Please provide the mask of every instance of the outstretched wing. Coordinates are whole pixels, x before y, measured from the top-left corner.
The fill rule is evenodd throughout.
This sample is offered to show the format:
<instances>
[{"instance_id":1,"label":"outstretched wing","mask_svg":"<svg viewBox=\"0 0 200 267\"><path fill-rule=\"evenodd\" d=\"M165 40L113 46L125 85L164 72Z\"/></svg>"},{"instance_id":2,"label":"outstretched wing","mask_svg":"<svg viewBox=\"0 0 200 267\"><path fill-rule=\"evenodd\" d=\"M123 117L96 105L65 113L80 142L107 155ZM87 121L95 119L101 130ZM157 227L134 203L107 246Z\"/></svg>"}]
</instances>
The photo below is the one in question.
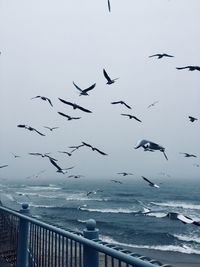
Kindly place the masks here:
<instances>
[{"instance_id":1,"label":"outstretched wing","mask_svg":"<svg viewBox=\"0 0 200 267\"><path fill-rule=\"evenodd\" d=\"M49 158L49 159L53 166L54 165L58 170L62 170L60 166L57 165L55 161L51 158Z\"/></svg>"},{"instance_id":2,"label":"outstretched wing","mask_svg":"<svg viewBox=\"0 0 200 267\"><path fill-rule=\"evenodd\" d=\"M177 70L180 70L189 68L189 66L185 66L187 67L176 67Z\"/></svg>"},{"instance_id":3,"label":"outstretched wing","mask_svg":"<svg viewBox=\"0 0 200 267\"><path fill-rule=\"evenodd\" d=\"M166 151L163 151L164 157L165 155L166 160L168 160L168 158L165 152Z\"/></svg>"},{"instance_id":4,"label":"outstretched wing","mask_svg":"<svg viewBox=\"0 0 200 267\"><path fill-rule=\"evenodd\" d=\"M110 13L111 11L111 9L110 0L108 0L108 9Z\"/></svg>"},{"instance_id":5,"label":"outstretched wing","mask_svg":"<svg viewBox=\"0 0 200 267\"><path fill-rule=\"evenodd\" d=\"M103 69L103 73L105 77L108 81L111 81L111 79L108 75L105 69Z\"/></svg>"},{"instance_id":6,"label":"outstretched wing","mask_svg":"<svg viewBox=\"0 0 200 267\"><path fill-rule=\"evenodd\" d=\"M3 168L9 166L7 165L4 165L0 166L0 168Z\"/></svg>"},{"instance_id":7,"label":"outstretched wing","mask_svg":"<svg viewBox=\"0 0 200 267\"><path fill-rule=\"evenodd\" d=\"M143 122L135 116L132 116L134 119L140 122Z\"/></svg>"},{"instance_id":8,"label":"outstretched wing","mask_svg":"<svg viewBox=\"0 0 200 267\"><path fill-rule=\"evenodd\" d=\"M154 185L154 183L153 183L148 179L146 177L142 176L143 179L149 183L149 184Z\"/></svg>"},{"instance_id":9,"label":"outstretched wing","mask_svg":"<svg viewBox=\"0 0 200 267\"><path fill-rule=\"evenodd\" d=\"M93 112L89 110L82 107L78 105L76 105L76 109L77 108L83 111L88 113L92 113Z\"/></svg>"},{"instance_id":10,"label":"outstretched wing","mask_svg":"<svg viewBox=\"0 0 200 267\"><path fill-rule=\"evenodd\" d=\"M46 136L34 128L30 127L29 126L30 131L32 129L33 130L39 134L39 135L44 136Z\"/></svg>"},{"instance_id":11,"label":"outstretched wing","mask_svg":"<svg viewBox=\"0 0 200 267\"><path fill-rule=\"evenodd\" d=\"M93 148L93 150L95 150L102 155L109 155L100 150L96 148Z\"/></svg>"},{"instance_id":12,"label":"outstretched wing","mask_svg":"<svg viewBox=\"0 0 200 267\"><path fill-rule=\"evenodd\" d=\"M50 105L53 107L53 105L50 99L48 98L46 98Z\"/></svg>"},{"instance_id":13,"label":"outstretched wing","mask_svg":"<svg viewBox=\"0 0 200 267\"><path fill-rule=\"evenodd\" d=\"M83 90L85 92L87 92L93 89L96 85L96 83L95 83L88 88Z\"/></svg>"},{"instance_id":14,"label":"outstretched wing","mask_svg":"<svg viewBox=\"0 0 200 267\"><path fill-rule=\"evenodd\" d=\"M68 119L72 118L70 116L61 112L58 112L59 115L60 113L60 115L68 118Z\"/></svg>"},{"instance_id":15,"label":"outstretched wing","mask_svg":"<svg viewBox=\"0 0 200 267\"><path fill-rule=\"evenodd\" d=\"M149 58L158 56L159 58L160 54L155 54L150 56L149 57Z\"/></svg>"},{"instance_id":16,"label":"outstretched wing","mask_svg":"<svg viewBox=\"0 0 200 267\"><path fill-rule=\"evenodd\" d=\"M60 98L58 98L59 100L65 104L72 106L74 106L74 104L65 100L64 100Z\"/></svg>"},{"instance_id":17,"label":"outstretched wing","mask_svg":"<svg viewBox=\"0 0 200 267\"><path fill-rule=\"evenodd\" d=\"M131 109L131 107L124 102L122 102L127 108Z\"/></svg>"},{"instance_id":18,"label":"outstretched wing","mask_svg":"<svg viewBox=\"0 0 200 267\"><path fill-rule=\"evenodd\" d=\"M122 116L126 116L130 117L130 114L121 114Z\"/></svg>"},{"instance_id":19,"label":"outstretched wing","mask_svg":"<svg viewBox=\"0 0 200 267\"><path fill-rule=\"evenodd\" d=\"M73 84L81 93L83 91L80 87L75 84L73 80Z\"/></svg>"}]
</instances>

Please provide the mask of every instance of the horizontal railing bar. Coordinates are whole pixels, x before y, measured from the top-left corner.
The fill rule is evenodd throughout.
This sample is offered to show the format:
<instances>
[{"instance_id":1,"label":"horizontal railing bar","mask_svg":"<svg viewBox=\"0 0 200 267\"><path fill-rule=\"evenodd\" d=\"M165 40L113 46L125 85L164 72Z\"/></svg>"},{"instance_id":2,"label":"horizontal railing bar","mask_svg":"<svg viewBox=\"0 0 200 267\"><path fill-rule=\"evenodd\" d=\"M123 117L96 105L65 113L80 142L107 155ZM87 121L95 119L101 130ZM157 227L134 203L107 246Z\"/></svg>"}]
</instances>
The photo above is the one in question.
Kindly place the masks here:
<instances>
[{"instance_id":1,"label":"horizontal railing bar","mask_svg":"<svg viewBox=\"0 0 200 267\"><path fill-rule=\"evenodd\" d=\"M1 210L18 217L22 219L26 220L31 223L39 226L50 231L52 231L65 237L74 240L95 250L98 251L125 262L128 264L134 265L138 267L155 267L155 265L149 262L135 258L132 256L128 254L122 253L123 252L108 247L104 245L98 243L93 240L90 240L81 236L77 234L71 233L70 232L48 224L31 217L22 214L10 209L1 206L0 209Z\"/></svg>"}]
</instances>

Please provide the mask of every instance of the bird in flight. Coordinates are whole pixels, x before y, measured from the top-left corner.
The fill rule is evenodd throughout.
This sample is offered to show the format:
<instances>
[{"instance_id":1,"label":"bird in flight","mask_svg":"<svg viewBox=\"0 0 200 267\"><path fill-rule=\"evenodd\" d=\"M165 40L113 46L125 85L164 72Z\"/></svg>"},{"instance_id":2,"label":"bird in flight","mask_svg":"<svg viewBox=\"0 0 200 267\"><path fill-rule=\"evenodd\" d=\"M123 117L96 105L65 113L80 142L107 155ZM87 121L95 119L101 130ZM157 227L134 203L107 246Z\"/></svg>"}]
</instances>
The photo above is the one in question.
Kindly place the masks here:
<instances>
[{"instance_id":1,"label":"bird in flight","mask_svg":"<svg viewBox=\"0 0 200 267\"><path fill-rule=\"evenodd\" d=\"M105 69L103 69L103 73L105 78L106 78L108 86L109 85L115 82L115 80L120 79L118 78L111 79L107 73Z\"/></svg>"},{"instance_id":2,"label":"bird in flight","mask_svg":"<svg viewBox=\"0 0 200 267\"><path fill-rule=\"evenodd\" d=\"M81 119L81 117L72 117L68 115L61 112L58 112L59 115L60 113L60 115L65 117L69 120L72 120Z\"/></svg>"},{"instance_id":3,"label":"bird in flight","mask_svg":"<svg viewBox=\"0 0 200 267\"><path fill-rule=\"evenodd\" d=\"M114 101L116 102L111 102L111 104L120 104L124 105L128 108L130 109L132 108L123 101Z\"/></svg>"},{"instance_id":4,"label":"bird in flight","mask_svg":"<svg viewBox=\"0 0 200 267\"><path fill-rule=\"evenodd\" d=\"M46 136L34 128L30 126L21 124L20 124L18 125L17 126L17 127L26 129L30 131L34 131L40 135L42 136Z\"/></svg>"},{"instance_id":5,"label":"bird in flight","mask_svg":"<svg viewBox=\"0 0 200 267\"><path fill-rule=\"evenodd\" d=\"M180 154L184 154L186 158L187 157L195 157L196 159L197 156L193 154L186 153L180 152Z\"/></svg>"},{"instance_id":6,"label":"bird in flight","mask_svg":"<svg viewBox=\"0 0 200 267\"><path fill-rule=\"evenodd\" d=\"M93 112L80 106L74 103L69 102L64 100L60 98L58 98L59 100L65 104L69 105L73 107L73 109L79 109L83 111L88 113L92 113Z\"/></svg>"},{"instance_id":7,"label":"bird in flight","mask_svg":"<svg viewBox=\"0 0 200 267\"><path fill-rule=\"evenodd\" d=\"M160 101L156 101L152 103L146 108L149 108L154 106Z\"/></svg>"},{"instance_id":8,"label":"bird in flight","mask_svg":"<svg viewBox=\"0 0 200 267\"><path fill-rule=\"evenodd\" d=\"M9 166L7 165L4 165L0 166L0 168L3 168Z\"/></svg>"},{"instance_id":9,"label":"bird in flight","mask_svg":"<svg viewBox=\"0 0 200 267\"><path fill-rule=\"evenodd\" d=\"M73 178L77 179L81 177L85 177L82 175L69 175L68 178Z\"/></svg>"},{"instance_id":10,"label":"bird in flight","mask_svg":"<svg viewBox=\"0 0 200 267\"><path fill-rule=\"evenodd\" d=\"M192 122L197 121L195 120L199 120L197 118L190 116L188 116L189 120Z\"/></svg>"},{"instance_id":11,"label":"bird in flight","mask_svg":"<svg viewBox=\"0 0 200 267\"><path fill-rule=\"evenodd\" d=\"M160 188L158 185L152 182L148 179L146 177L142 176L143 179L147 182L148 182L149 186L157 188Z\"/></svg>"},{"instance_id":12,"label":"bird in flight","mask_svg":"<svg viewBox=\"0 0 200 267\"><path fill-rule=\"evenodd\" d=\"M157 59L160 59L164 57L174 57L174 56L164 53L163 54L157 53L159 54L155 54L148 57L150 58L153 57L157 57Z\"/></svg>"},{"instance_id":13,"label":"bird in flight","mask_svg":"<svg viewBox=\"0 0 200 267\"><path fill-rule=\"evenodd\" d=\"M35 156L41 156L42 158L46 157L55 161L56 161L58 160L48 155L49 154L51 153L44 153L44 154L37 152L31 152L27 154Z\"/></svg>"},{"instance_id":14,"label":"bird in flight","mask_svg":"<svg viewBox=\"0 0 200 267\"><path fill-rule=\"evenodd\" d=\"M68 156L72 156L72 153L65 151L57 151L60 153L67 154Z\"/></svg>"},{"instance_id":15,"label":"bird in flight","mask_svg":"<svg viewBox=\"0 0 200 267\"><path fill-rule=\"evenodd\" d=\"M77 150L81 147L85 146L82 144L81 145L75 146L70 146L68 147L74 149L69 153L72 153Z\"/></svg>"},{"instance_id":16,"label":"bird in flight","mask_svg":"<svg viewBox=\"0 0 200 267\"><path fill-rule=\"evenodd\" d=\"M110 181L116 183L122 184L122 182L118 180L111 179Z\"/></svg>"},{"instance_id":17,"label":"bird in flight","mask_svg":"<svg viewBox=\"0 0 200 267\"><path fill-rule=\"evenodd\" d=\"M13 158L19 158L20 156L13 153L11 154L15 157Z\"/></svg>"},{"instance_id":18,"label":"bird in flight","mask_svg":"<svg viewBox=\"0 0 200 267\"><path fill-rule=\"evenodd\" d=\"M196 71L194 70L200 71L200 66L186 66L184 67L176 67L177 70L188 69L190 71Z\"/></svg>"},{"instance_id":19,"label":"bird in flight","mask_svg":"<svg viewBox=\"0 0 200 267\"><path fill-rule=\"evenodd\" d=\"M135 116L130 114L121 114L122 116L126 116L130 118L128 119L134 119L140 122L143 122Z\"/></svg>"},{"instance_id":20,"label":"bird in flight","mask_svg":"<svg viewBox=\"0 0 200 267\"><path fill-rule=\"evenodd\" d=\"M79 93L80 97L82 95L88 96L88 92L93 89L94 89L94 88L96 85L96 83L95 83L89 87L85 89L82 89L73 82L74 86L80 91L80 95Z\"/></svg>"},{"instance_id":21,"label":"bird in flight","mask_svg":"<svg viewBox=\"0 0 200 267\"><path fill-rule=\"evenodd\" d=\"M93 145L87 144L89 143L82 142L83 145L89 147L94 151L96 151L102 155L109 155L100 150L95 147L91 146Z\"/></svg>"},{"instance_id":22,"label":"bird in flight","mask_svg":"<svg viewBox=\"0 0 200 267\"><path fill-rule=\"evenodd\" d=\"M122 172L118 173L116 173L124 176L130 175L134 175L132 173Z\"/></svg>"},{"instance_id":23,"label":"bird in flight","mask_svg":"<svg viewBox=\"0 0 200 267\"><path fill-rule=\"evenodd\" d=\"M161 151L164 155L167 161L168 159L168 158L165 152L165 148L158 144L151 141L145 140L147 139L141 139L143 140L139 140L134 148L137 149L141 147L145 148L144 149L144 151L152 151L157 150Z\"/></svg>"},{"instance_id":24,"label":"bird in flight","mask_svg":"<svg viewBox=\"0 0 200 267\"><path fill-rule=\"evenodd\" d=\"M64 169L59 166L53 159L49 158L49 159L52 164L53 165L57 168L57 172L60 173L64 174L68 172L66 171L75 167L64 168Z\"/></svg>"},{"instance_id":25,"label":"bird in flight","mask_svg":"<svg viewBox=\"0 0 200 267\"><path fill-rule=\"evenodd\" d=\"M45 101L48 101L51 106L53 107L53 105L50 99L46 97L42 96L38 96L40 95L30 98L33 99L39 98Z\"/></svg>"},{"instance_id":26,"label":"bird in flight","mask_svg":"<svg viewBox=\"0 0 200 267\"><path fill-rule=\"evenodd\" d=\"M54 127L42 126L45 128L50 129L48 130L52 131L59 128L60 127Z\"/></svg>"}]
</instances>

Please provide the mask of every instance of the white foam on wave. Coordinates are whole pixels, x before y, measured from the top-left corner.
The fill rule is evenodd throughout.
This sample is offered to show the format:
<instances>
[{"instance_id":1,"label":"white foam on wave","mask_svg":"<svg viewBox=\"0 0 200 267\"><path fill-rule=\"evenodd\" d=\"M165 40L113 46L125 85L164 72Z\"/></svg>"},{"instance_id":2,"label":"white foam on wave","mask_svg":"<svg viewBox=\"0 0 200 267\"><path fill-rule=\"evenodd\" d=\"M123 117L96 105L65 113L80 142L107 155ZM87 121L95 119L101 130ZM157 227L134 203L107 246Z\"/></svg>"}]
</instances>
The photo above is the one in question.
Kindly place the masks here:
<instances>
[{"instance_id":1,"label":"white foam on wave","mask_svg":"<svg viewBox=\"0 0 200 267\"><path fill-rule=\"evenodd\" d=\"M38 191L49 190L53 190L51 191L56 190L61 190L61 188L60 187L46 186L29 186L25 189L29 190Z\"/></svg>"},{"instance_id":2,"label":"white foam on wave","mask_svg":"<svg viewBox=\"0 0 200 267\"><path fill-rule=\"evenodd\" d=\"M200 210L200 204L194 204L190 203L182 202L168 201L170 202L161 203L163 202L152 202L150 203L157 206L168 207L180 208L187 209Z\"/></svg>"},{"instance_id":3,"label":"white foam on wave","mask_svg":"<svg viewBox=\"0 0 200 267\"><path fill-rule=\"evenodd\" d=\"M146 216L154 217L161 218L166 216L166 213L159 212L153 213L154 212L146 214Z\"/></svg>"},{"instance_id":4,"label":"white foam on wave","mask_svg":"<svg viewBox=\"0 0 200 267\"><path fill-rule=\"evenodd\" d=\"M11 194L5 194L5 195L9 200L14 201L15 201L15 200Z\"/></svg>"},{"instance_id":5,"label":"white foam on wave","mask_svg":"<svg viewBox=\"0 0 200 267\"><path fill-rule=\"evenodd\" d=\"M145 249L159 250L162 251L178 252L186 254L195 254L200 255L200 250L198 249L193 248L187 245L177 246L179 245L149 245L151 246L146 245L128 244L119 242L115 240L110 237L106 236L103 236L101 237L103 241L121 246L126 247L138 248Z\"/></svg>"},{"instance_id":6,"label":"white foam on wave","mask_svg":"<svg viewBox=\"0 0 200 267\"><path fill-rule=\"evenodd\" d=\"M182 241L191 242L191 241L193 242L200 243L200 236L194 235L187 235L177 234L172 235L177 238L177 239Z\"/></svg>"},{"instance_id":7,"label":"white foam on wave","mask_svg":"<svg viewBox=\"0 0 200 267\"><path fill-rule=\"evenodd\" d=\"M129 209L120 208L116 209L109 208L105 209L107 208L103 209L89 208L80 207L80 211L81 210L92 212L108 213L132 213L139 212L137 211L136 211Z\"/></svg>"},{"instance_id":8,"label":"white foam on wave","mask_svg":"<svg viewBox=\"0 0 200 267\"><path fill-rule=\"evenodd\" d=\"M55 208L58 206L50 205L40 205L29 203L29 206L39 208Z\"/></svg>"}]
</instances>

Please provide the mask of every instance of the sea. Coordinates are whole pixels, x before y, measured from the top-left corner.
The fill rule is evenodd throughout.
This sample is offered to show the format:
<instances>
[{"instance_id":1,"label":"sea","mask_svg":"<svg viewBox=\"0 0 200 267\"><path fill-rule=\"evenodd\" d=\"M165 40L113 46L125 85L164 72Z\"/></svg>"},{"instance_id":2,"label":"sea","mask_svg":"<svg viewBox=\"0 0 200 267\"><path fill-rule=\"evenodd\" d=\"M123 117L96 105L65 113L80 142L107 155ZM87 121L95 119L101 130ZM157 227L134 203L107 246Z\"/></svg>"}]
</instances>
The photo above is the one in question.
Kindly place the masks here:
<instances>
[{"instance_id":1,"label":"sea","mask_svg":"<svg viewBox=\"0 0 200 267\"><path fill-rule=\"evenodd\" d=\"M158 183L161 188L154 188L150 186L142 179L138 182L132 177L119 177L122 183L114 182L108 179L92 179L88 180L82 177L79 179L67 179L63 181L56 180L52 180L48 182L39 180L23 182L2 182L0 186L0 198L4 205L16 210L20 209L22 203L28 203L29 205L31 214L38 219L60 227L77 231L83 231L86 221L91 218L95 220L100 234L100 238L108 242L116 244L120 246L128 248L132 251L144 250L151 251L150 255L158 255L157 252L165 252L179 255L180 260L184 256L196 259L200 261L200 226L192 224L185 224L176 219L173 220L166 216L170 212L182 214L200 222L200 182L197 180L186 179L162 178ZM144 213L150 209L152 213Z\"/></svg>"}]
</instances>

